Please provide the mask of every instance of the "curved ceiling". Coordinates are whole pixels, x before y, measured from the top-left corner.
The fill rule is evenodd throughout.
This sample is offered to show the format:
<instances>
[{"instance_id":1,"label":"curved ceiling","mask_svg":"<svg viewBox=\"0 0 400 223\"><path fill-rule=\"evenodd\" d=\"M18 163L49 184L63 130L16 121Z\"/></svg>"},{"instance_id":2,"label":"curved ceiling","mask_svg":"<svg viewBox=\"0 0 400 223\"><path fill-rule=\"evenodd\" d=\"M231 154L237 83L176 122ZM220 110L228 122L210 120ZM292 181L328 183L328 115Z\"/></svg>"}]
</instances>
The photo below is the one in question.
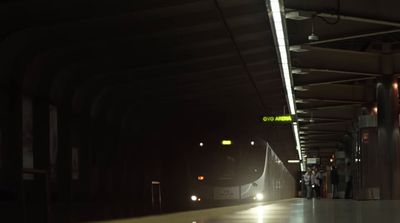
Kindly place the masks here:
<instances>
[{"instance_id":1,"label":"curved ceiling","mask_svg":"<svg viewBox=\"0 0 400 223\"><path fill-rule=\"evenodd\" d=\"M203 1L197 0L164 1L159 0L144 1L104 1L94 4L84 1L71 1L63 3L33 2L2 2L0 18L7 23L0 32L1 44L0 80L4 84L17 83L26 95L48 101L77 115L94 119L99 118L115 123L120 123L138 114L147 115L147 119L137 120L143 124L153 116L159 114L171 123L189 128L202 128L213 133L217 128L224 132L262 137L269 142L282 160L293 159L297 157L291 126L265 126L260 123L259 117L265 113L280 114L285 110L286 102L274 43L264 2L257 0L242 1L236 0ZM298 165L288 166L293 174L298 170ZM156 123L151 123L154 128L165 129Z\"/></svg>"}]
</instances>

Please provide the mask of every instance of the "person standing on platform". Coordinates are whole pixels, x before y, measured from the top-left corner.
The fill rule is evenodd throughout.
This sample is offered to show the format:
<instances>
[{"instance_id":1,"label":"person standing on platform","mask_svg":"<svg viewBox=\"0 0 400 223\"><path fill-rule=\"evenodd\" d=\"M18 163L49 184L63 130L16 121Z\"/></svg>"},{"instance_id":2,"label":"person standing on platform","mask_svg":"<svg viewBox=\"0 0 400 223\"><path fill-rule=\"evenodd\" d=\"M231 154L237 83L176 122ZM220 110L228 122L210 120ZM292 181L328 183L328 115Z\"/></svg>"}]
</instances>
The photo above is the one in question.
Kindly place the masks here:
<instances>
[{"instance_id":1,"label":"person standing on platform","mask_svg":"<svg viewBox=\"0 0 400 223\"><path fill-rule=\"evenodd\" d=\"M347 165L346 173L347 171L346 178L346 184L345 195L345 199L351 199L353 197L352 192L353 185L352 184L352 178L353 180L352 173L352 168L350 162L348 162Z\"/></svg>"},{"instance_id":2,"label":"person standing on platform","mask_svg":"<svg viewBox=\"0 0 400 223\"><path fill-rule=\"evenodd\" d=\"M322 176L318 168L316 167L314 167L312 178L312 183L314 187L315 188L313 188L315 192L315 196L318 200L321 196L321 190Z\"/></svg>"},{"instance_id":3,"label":"person standing on platform","mask_svg":"<svg viewBox=\"0 0 400 223\"><path fill-rule=\"evenodd\" d=\"M311 168L308 167L306 172L303 177L304 178L304 182L306 186L307 194L307 199L311 199L312 185L312 173Z\"/></svg>"},{"instance_id":4,"label":"person standing on platform","mask_svg":"<svg viewBox=\"0 0 400 223\"><path fill-rule=\"evenodd\" d=\"M332 168L330 174L330 178L332 186L332 199L337 199L338 197L337 193L339 180L339 176L337 170L335 166L332 166Z\"/></svg>"}]
</instances>

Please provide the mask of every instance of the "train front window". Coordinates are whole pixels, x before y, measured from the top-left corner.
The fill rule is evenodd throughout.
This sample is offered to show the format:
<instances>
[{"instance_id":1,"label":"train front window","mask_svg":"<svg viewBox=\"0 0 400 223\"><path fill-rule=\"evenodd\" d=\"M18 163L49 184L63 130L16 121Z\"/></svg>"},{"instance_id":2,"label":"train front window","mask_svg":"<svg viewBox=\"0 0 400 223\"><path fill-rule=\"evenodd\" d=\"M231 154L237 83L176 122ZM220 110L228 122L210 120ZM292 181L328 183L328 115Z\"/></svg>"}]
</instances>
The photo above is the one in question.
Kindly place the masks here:
<instances>
[{"instance_id":1,"label":"train front window","mask_svg":"<svg viewBox=\"0 0 400 223\"><path fill-rule=\"evenodd\" d=\"M191 171L194 178L197 178L198 175L207 175L207 183L218 186L225 186L241 184L246 184L254 181L262 175L264 170L265 154L265 149L260 148L256 150L253 145L251 149L247 145L242 147L239 145L235 145L228 149L219 148L200 151L196 156L197 157L195 162L191 162Z\"/></svg>"}]
</instances>

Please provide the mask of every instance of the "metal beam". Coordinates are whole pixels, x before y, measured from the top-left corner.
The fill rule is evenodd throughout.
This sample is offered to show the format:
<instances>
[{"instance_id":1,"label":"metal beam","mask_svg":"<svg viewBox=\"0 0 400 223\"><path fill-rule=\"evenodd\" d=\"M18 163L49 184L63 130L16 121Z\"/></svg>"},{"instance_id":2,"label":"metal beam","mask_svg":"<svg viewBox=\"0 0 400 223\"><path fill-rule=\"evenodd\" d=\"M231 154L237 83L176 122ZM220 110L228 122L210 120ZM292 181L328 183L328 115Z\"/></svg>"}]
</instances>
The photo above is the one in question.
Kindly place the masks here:
<instances>
[{"instance_id":1,"label":"metal beam","mask_svg":"<svg viewBox=\"0 0 400 223\"><path fill-rule=\"evenodd\" d=\"M400 23L398 22L389 21L373 19L360 17L351 16L341 15L339 14L341 20L346 20L350 21L368 23L373 24L377 24L387 26L400 27ZM321 17L328 18L332 18L336 19L338 16L337 14L323 13L317 13L316 15Z\"/></svg>"},{"instance_id":2,"label":"metal beam","mask_svg":"<svg viewBox=\"0 0 400 223\"><path fill-rule=\"evenodd\" d=\"M339 118L335 118L321 117L312 117L308 116L310 117L299 117L299 119L297 120L304 119L311 119L315 120L328 121L351 121L352 119Z\"/></svg>"},{"instance_id":3,"label":"metal beam","mask_svg":"<svg viewBox=\"0 0 400 223\"><path fill-rule=\"evenodd\" d=\"M319 126L324 125L331 125L344 124L349 122L351 121L334 121L336 122L331 121L333 122L322 122L316 123L314 122L309 124L305 124L302 126L307 127ZM300 129L302 129L301 126Z\"/></svg>"},{"instance_id":4,"label":"metal beam","mask_svg":"<svg viewBox=\"0 0 400 223\"><path fill-rule=\"evenodd\" d=\"M339 132L337 133L314 133L304 134L299 137L302 137L308 138L315 137L323 137L327 136L325 137L332 136L343 135L343 132ZM301 139L303 138L299 138Z\"/></svg>"},{"instance_id":5,"label":"metal beam","mask_svg":"<svg viewBox=\"0 0 400 223\"><path fill-rule=\"evenodd\" d=\"M372 79L376 79L376 77L365 77L361 78L350 78L338 80L324 81L314 82L310 83L300 84L299 85L295 84L295 87L315 86L331 84L343 83L355 81L366 80Z\"/></svg>"},{"instance_id":6,"label":"metal beam","mask_svg":"<svg viewBox=\"0 0 400 223\"><path fill-rule=\"evenodd\" d=\"M326 139L303 139L300 141L305 143L316 142L340 142L340 143L342 142L338 140Z\"/></svg>"},{"instance_id":7,"label":"metal beam","mask_svg":"<svg viewBox=\"0 0 400 223\"><path fill-rule=\"evenodd\" d=\"M345 107L356 106L360 106L357 104L343 104L339 105L325 106L314 107L298 109L299 110L305 111L310 110L318 110L333 109L337 109Z\"/></svg>"},{"instance_id":8,"label":"metal beam","mask_svg":"<svg viewBox=\"0 0 400 223\"><path fill-rule=\"evenodd\" d=\"M316 148L303 147L302 151L309 152L321 150L321 154L323 152L327 152L327 150L331 150L332 149L336 150L339 147L335 146L324 146L326 147L315 149Z\"/></svg>"},{"instance_id":9,"label":"metal beam","mask_svg":"<svg viewBox=\"0 0 400 223\"><path fill-rule=\"evenodd\" d=\"M300 133L298 134L303 135L305 134L318 133L316 134L321 133L347 133L347 131L345 130L317 130L313 129L315 130L300 129ZM308 132L306 133L301 133L303 132Z\"/></svg>"},{"instance_id":10,"label":"metal beam","mask_svg":"<svg viewBox=\"0 0 400 223\"><path fill-rule=\"evenodd\" d=\"M327 18L337 19L340 18L341 20L345 20L359 22L367 23L376 24L387 26L389 26L400 27L400 23L399 22L383 20L374 19L362 17L360 17L345 15L338 13L333 13L319 12L308 10L304 10L292 8L285 8L285 10L289 12L293 12L298 11L296 12L301 12L304 17L303 19L312 19L312 17L317 16Z\"/></svg>"},{"instance_id":11,"label":"metal beam","mask_svg":"<svg viewBox=\"0 0 400 223\"><path fill-rule=\"evenodd\" d=\"M363 34L353 35L345 36L334 38L323 40L306 43L300 44L298 45L315 45L327 43L336 42L341 41L354 39L367 37L381 35L387 34L400 32L400 29L393 29L395 30L390 30L378 32L365 33Z\"/></svg>"},{"instance_id":12,"label":"metal beam","mask_svg":"<svg viewBox=\"0 0 400 223\"><path fill-rule=\"evenodd\" d=\"M315 72L334 73L339 74L343 74L356 75L372 77L380 77L383 75L375 73L360 72L354 71L338 70L321 68L305 67L296 67L292 69L299 69L303 71L310 72L308 73Z\"/></svg>"},{"instance_id":13,"label":"metal beam","mask_svg":"<svg viewBox=\"0 0 400 223\"><path fill-rule=\"evenodd\" d=\"M321 102L338 103L344 103L361 104L368 103L368 101L363 101L345 100L330 99L318 98L305 98L297 97L298 100L302 100L308 102Z\"/></svg>"},{"instance_id":14,"label":"metal beam","mask_svg":"<svg viewBox=\"0 0 400 223\"><path fill-rule=\"evenodd\" d=\"M342 143L334 141L327 141L325 142L315 142L305 143L301 143L301 146L305 147L310 146L322 146L320 147L329 146L334 146Z\"/></svg>"}]
</instances>

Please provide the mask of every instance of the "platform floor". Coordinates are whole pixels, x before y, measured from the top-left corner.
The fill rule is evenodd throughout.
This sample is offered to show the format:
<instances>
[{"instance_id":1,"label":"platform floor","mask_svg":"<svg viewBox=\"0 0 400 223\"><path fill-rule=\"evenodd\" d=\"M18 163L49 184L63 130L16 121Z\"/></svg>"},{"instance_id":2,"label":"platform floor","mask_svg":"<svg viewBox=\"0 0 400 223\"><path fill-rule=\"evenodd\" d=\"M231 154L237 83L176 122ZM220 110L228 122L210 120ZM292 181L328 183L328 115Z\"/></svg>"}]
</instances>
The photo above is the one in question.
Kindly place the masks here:
<instances>
[{"instance_id":1,"label":"platform floor","mask_svg":"<svg viewBox=\"0 0 400 223\"><path fill-rule=\"evenodd\" d=\"M342 200L327 200L323 199L319 200L308 200L307 199L291 199L282 201L238 206L186 212L156 216L145 217L141 218L120 220L108 221L115 223L206 223L304 223L369 223L400 222L400 201L364 201Z\"/></svg>"}]
</instances>

